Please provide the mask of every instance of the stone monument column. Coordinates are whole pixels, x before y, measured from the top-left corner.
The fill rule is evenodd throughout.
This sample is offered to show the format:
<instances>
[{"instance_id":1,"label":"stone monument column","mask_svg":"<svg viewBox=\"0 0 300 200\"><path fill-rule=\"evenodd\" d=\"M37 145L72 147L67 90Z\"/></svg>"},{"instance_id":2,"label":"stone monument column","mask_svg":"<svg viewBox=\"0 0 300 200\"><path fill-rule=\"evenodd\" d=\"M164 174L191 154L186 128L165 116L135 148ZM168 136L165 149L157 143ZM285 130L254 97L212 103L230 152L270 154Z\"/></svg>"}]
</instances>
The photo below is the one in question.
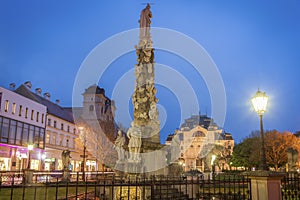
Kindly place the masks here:
<instances>
[{"instance_id":1,"label":"stone monument column","mask_svg":"<svg viewBox=\"0 0 300 200\"><path fill-rule=\"evenodd\" d=\"M157 107L156 89L154 83L155 78L154 71L154 49L152 46L152 42L150 28L152 13L150 10L150 5L148 4L141 12L139 23L140 25L139 40L137 45L135 46L137 58L137 64L135 64L135 75L136 79L134 92L132 96L132 100L134 111L134 119L127 133L129 140L128 146L130 155L128 161L130 163L140 163L141 168L147 167L147 161L144 161L139 154L150 152L161 148L160 139L160 122L158 117L159 115ZM139 170L142 172L143 168Z\"/></svg>"}]
</instances>

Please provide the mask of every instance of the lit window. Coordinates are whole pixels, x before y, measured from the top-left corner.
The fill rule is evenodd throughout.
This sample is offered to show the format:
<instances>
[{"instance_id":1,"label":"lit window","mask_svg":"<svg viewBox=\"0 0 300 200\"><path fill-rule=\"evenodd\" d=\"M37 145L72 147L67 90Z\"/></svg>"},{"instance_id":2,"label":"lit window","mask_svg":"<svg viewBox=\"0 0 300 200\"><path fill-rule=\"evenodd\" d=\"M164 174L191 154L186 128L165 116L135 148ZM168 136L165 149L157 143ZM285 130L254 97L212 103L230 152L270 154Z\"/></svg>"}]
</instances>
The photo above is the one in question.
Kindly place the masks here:
<instances>
[{"instance_id":1,"label":"lit window","mask_svg":"<svg viewBox=\"0 0 300 200\"><path fill-rule=\"evenodd\" d=\"M23 115L22 114L22 105L20 105L19 108L19 116Z\"/></svg>"},{"instance_id":2,"label":"lit window","mask_svg":"<svg viewBox=\"0 0 300 200\"><path fill-rule=\"evenodd\" d=\"M12 106L12 114L15 114L16 110L16 103L13 103Z\"/></svg>"},{"instance_id":3,"label":"lit window","mask_svg":"<svg viewBox=\"0 0 300 200\"><path fill-rule=\"evenodd\" d=\"M45 141L48 145L50 142L50 134L51 133L47 132L46 137L46 141Z\"/></svg>"},{"instance_id":4,"label":"lit window","mask_svg":"<svg viewBox=\"0 0 300 200\"><path fill-rule=\"evenodd\" d=\"M39 112L37 112L36 117L36 122L40 121L39 120Z\"/></svg>"},{"instance_id":5,"label":"lit window","mask_svg":"<svg viewBox=\"0 0 300 200\"><path fill-rule=\"evenodd\" d=\"M5 112L8 112L9 106L9 101L7 99L5 102Z\"/></svg>"},{"instance_id":6,"label":"lit window","mask_svg":"<svg viewBox=\"0 0 300 200\"><path fill-rule=\"evenodd\" d=\"M25 112L25 118L28 118L28 107L26 107Z\"/></svg>"},{"instance_id":7,"label":"lit window","mask_svg":"<svg viewBox=\"0 0 300 200\"><path fill-rule=\"evenodd\" d=\"M31 115L31 120L33 120L34 116L34 110L32 110Z\"/></svg>"}]
</instances>

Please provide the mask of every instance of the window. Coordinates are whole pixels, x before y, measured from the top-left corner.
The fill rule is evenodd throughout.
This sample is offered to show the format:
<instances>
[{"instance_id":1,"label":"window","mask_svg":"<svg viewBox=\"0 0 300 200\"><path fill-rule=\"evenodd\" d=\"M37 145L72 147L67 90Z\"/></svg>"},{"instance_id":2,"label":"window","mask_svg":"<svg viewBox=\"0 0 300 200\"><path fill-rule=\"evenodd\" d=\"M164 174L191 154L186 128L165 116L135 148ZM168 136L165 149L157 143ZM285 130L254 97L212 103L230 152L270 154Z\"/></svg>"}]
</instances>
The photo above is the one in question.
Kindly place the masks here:
<instances>
[{"instance_id":1,"label":"window","mask_svg":"<svg viewBox=\"0 0 300 200\"><path fill-rule=\"evenodd\" d=\"M53 134L52 139L52 144L56 145L56 134Z\"/></svg>"},{"instance_id":2,"label":"window","mask_svg":"<svg viewBox=\"0 0 300 200\"><path fill-rule=\"evenodd\" d=\"M34 110L32 110L31 115L31 120L35 119L34 118Z\"/></svg>"},{"instance_id":3,"label":"window","mask_svg":"<svg viewBox=\"0 0 300 200\"><path fill-rule=\"evenodd\" d=\"M2 126L0 130L1 130L1 137L0 142L4 143L8 143L8 139L9 125L9 119L7 118L3 118L3 121Z\"/></svg>"},{"instance_id":4,"label":"window","mask_svg":"<svg viewBox=\"0 0 300 200\"><path fill-rule=\"evenodd\" d=\"M58 122L54 121L54 126L53 124L54 128L56 128L57 123Z\"/></svg>"},{"instance_id":5,"label":"window","mask_svg":"<svg viewBox=\"0 0 300 200\"><path fill-rule=\"evenodd\" d=\"M61 130L64 130L64 125L65 124L61 123Z\"/></svg>"},{"instance_id":6,"label":"window","mask_svg":"<svg viewBox=\"0 0 300 200\"><path fill-rule=\"evenodd\" d=\"M44 121L44 114L42 114L41 122L43 125Z\"/></svg>"},{"instance_id":7,"label":"window","mask_svg":"<svg viewBox=\"0 0 300 200\"><path fill-rule=\"evenodd\" d=\"M49 144L50 142L50 132L47 131L46 136L46 138L45 143Z\"/></svg>"},{"instance_id":8,"label":"window","mask_svg":"<svg viewBox=\"0 0 300 200\"><path fill-rule=\"evenodd\" d=\"M11 144L15 144L16 130L17 130L16 126L17 128L17 122L14 120L10 120L10 124L9 137L9 143Z\"/></svg>"},{"instance_id":9,"label":"window","mask_svg":"<svg viewBox=\"0 0 300 200\"><path fill-rule=\"evenodd\" d=\"M40 146L39 145L39 141L41 140L40 135L40 128L39 127L35 127L34 132L34 145L35 143L37 147L42 147Z\"/></svg>"},{"instance_id":10,"label":"window","mask_svg":"<svg viewBox=\"0 0 300 200\"><path fill-rule=\"evenodd\" d=\"M22 116L22 105L20 105L19 108L19 116Z\"/></svg>"},{"instance_id":11,"label":"window","mask_svg":"<svg viewBox=\"0 0 300 200\"><path fill-rule=\"evenodd\" d=\"M28 118L28 107L26 107L25 112L25 118Z\"/></svg>"},{"instance_id":12,"label":"window","mask_svg":"<svg viewBox=\"0 0 300 200\"><path fill-rule=\"evenodd\" d=\"M74 127L73 132L75 135L76 133L76 129Z\"/></svg>"},{"instance_id":13,"label":"window","mask_svg":"<svg viewBox=\"0 0 300 200\"><path fill-rule=\"evenodd\" d=\"M67 139L66 142L66 147L69 147L69 139Z\"/></svg>"},{"instance_id":14,"label":"window","mask_svg":"<svg viewBox=\"0 0 300 200\"><path fill-rule=\"evenodd\" d=\"M89 110L90 112L94 111L94 106L92 105L89 106Z\"/></svg>"},{"instance_id":15,"label":"window","mask_svg":"<svg viewBox=\"0 0 300 200\"><path fill-rule=\"evenodd\" d=\"M70 132L70 126L67 126L67 131Z\"/></svg>"},{"instance_id":16,"label":"window","mask_svg":"<svg viewBox=\"0 0 300 200\"><path fill-rule=\"evenodd\" d=\"M62 146L63 146L63 144L64 136L62 134L60 137L59 145Z\"/></svg>"},{"instance_id":17,"label":"window","mask_svg":"<svg viewBox=\"0 0 300 200\"><path fill-rule=\"evenodd\" d=\"M7 99L5 102L5 112L8 112L9 106L9 101Z\"/></svg>"},{"instance_id":18,"label":"window","mask_svg":"<svg viewBox=\"0 0 300 200\"><path fill-rule=\"evenodd\" d=\"M22 144L23 146L28 144L29 129L29 125L25 123L24 123L23 127L22 138Z\"/></svg>"},{"instance_id":19,"label":"window","mask_svg":"<svg viewBox=\"0 0 300 200\"><path fill-rule=\"evenodd\" d=\"M35 126L31 125L29 127L29 137L28 141L31 145L32 143L36 144L36 143L34 139L34 127Z\"/></svg>"},{"instance_id":20,"label":"window","mask_svg":"<svg viewBox=\"0 0 300 200\"><path fill-rule=\"evenodd\" d=\"M16 103L13 103L12 106L12 114L15 114L16 110Z\"/></svg>"},{"instance_id":21,"label":"window","mask_svg":"<svg viewBox=\"0 0 300 200\"><path fill-rule=\"evenodd\" d=\"M51 126L51 119L49 117L48 122L48 126Z\"/></svg>"},{"instance_id":22,"label":"window","mask_svg":"<svg viewBox=\"0 0 300 200\"><path fill-rule=\"evenodd\" d=\"M45 141L45 129L44 128L40 128L39 141L39 148L45 148L44 139Z\"/></svg>"},{"instance_id":23,"label":"window","mask_svg":"<svg viewBox=\"0 0 300 200\"><path fill-rule=\"evenodd\" d=\"M36 122L40 121L39 120L39 112L37 112L36 117Z\"/></svg>"},{"instance_id":24,"label":"window","mask_svg":"<svg viewBox=\"0 0 300 200\"><path fill-rule=\"evenodd\" d=\"M21 145L22 135L23 123L21 122L17 122L17 127L16 140L16 144Z\"/></svg>"}]
</instances>

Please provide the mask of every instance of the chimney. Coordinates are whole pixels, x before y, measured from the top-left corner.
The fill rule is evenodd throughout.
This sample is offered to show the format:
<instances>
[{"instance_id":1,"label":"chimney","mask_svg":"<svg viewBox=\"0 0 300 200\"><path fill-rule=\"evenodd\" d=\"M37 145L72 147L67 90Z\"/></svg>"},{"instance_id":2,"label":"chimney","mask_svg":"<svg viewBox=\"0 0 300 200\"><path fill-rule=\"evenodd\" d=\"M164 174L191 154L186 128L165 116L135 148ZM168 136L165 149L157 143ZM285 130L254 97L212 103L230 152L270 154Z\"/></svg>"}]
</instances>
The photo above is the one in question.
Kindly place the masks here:
<instances>
[{"instance_id":1,"label":"chimney","mask_svg":"<svg viewBox=\"0 0 300 200\"><path fill-rule=\"evenodd\" d=\"M55 101L58 106L60 104L60 100L58 99Z\"/></svg>"},{"instance_id":2,"label":"chimney","mask_svg":"<svg viewBox=\"0 0 300 200\"><path fill-rule=\"evenodd\" d=\"M44 92L44 97L45 99L50 100L50 95L51 97L50 93L46 92L45 94Z\"/></svg>"},{"instance_id":3,"label":"chimney","mask_svg":"<svg viewBox=\"0 0 300 200\"><path fill-rule=\"evenodd\" d=\"M42 90L41 88L36 88L35 90L36 94L39 94L37 95L41 96Z\"/></svg>"},{"instance_id":4,"label":"chimney","mask_svg":"<svg viewBox=\"0 0 300 200\"><path fill-rule=\"evenodd\" d=\"M15 83L11 83L10 85L9 83L9 89L11 90L15 90L16 83L15 85Z\"/></svg>"},{"instance_id":5,"label":"chimney","mask_svg":"<svg viewBox=\"0 0 300 200\"><path fill-rule=\"evenodd\" d=\"M31 90L32 86L31 82L30 81L26 81L24 84L28 87L27 88Z\"/></svg>"}]
</instances>

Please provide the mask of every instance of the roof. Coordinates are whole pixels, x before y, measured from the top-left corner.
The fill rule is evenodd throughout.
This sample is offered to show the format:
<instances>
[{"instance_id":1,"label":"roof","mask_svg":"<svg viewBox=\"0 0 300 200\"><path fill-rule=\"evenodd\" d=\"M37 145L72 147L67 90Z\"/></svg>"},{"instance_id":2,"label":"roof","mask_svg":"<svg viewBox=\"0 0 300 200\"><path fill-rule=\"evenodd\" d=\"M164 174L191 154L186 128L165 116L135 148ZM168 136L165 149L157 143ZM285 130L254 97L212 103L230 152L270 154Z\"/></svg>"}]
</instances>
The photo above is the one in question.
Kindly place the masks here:
<instances>
[{"instance_id":1,"label":"roof","mask_svg":"<svg viewBox=\"0 0 300 200\"><path fill-rule=\"evenodd\" d=\"M34 93L28 87L23 84L22 83L15 91L15 92L23 96L39 103L47 107L47 113L55 116L62 119L72 123L74 123L74 120L72 112L68 109L65 109L57 104L45 98L44 97Z\"/></svg>"},{"instance_id":2,"label":"roof","mask_svg":"<svg viewBox=\"0 0 300 200\"><path fill-rule=\"evenodd\" d=\"M199 125L206 129L207 129L211 126L213 126L217 127L217 125L218 124L214 123L213 119L209 117L206 115L202 115L198 114L200 115L193 115L189 118L184 120L186 121L181 125L181 128L188 127L189 129L193 129L195 127Z\"/></svg>"},{"instance_id":3,"label":"roof","mask_svg":"<svg viewBox=\"0 0 300 200\"><path fill-rule=\"evenodd\" d=\"M102 88L101 88L95 84L91 86L84 90L86 91L82 94L103 94L105 97L105 90Z\"/></svg>"}]
</instances>

